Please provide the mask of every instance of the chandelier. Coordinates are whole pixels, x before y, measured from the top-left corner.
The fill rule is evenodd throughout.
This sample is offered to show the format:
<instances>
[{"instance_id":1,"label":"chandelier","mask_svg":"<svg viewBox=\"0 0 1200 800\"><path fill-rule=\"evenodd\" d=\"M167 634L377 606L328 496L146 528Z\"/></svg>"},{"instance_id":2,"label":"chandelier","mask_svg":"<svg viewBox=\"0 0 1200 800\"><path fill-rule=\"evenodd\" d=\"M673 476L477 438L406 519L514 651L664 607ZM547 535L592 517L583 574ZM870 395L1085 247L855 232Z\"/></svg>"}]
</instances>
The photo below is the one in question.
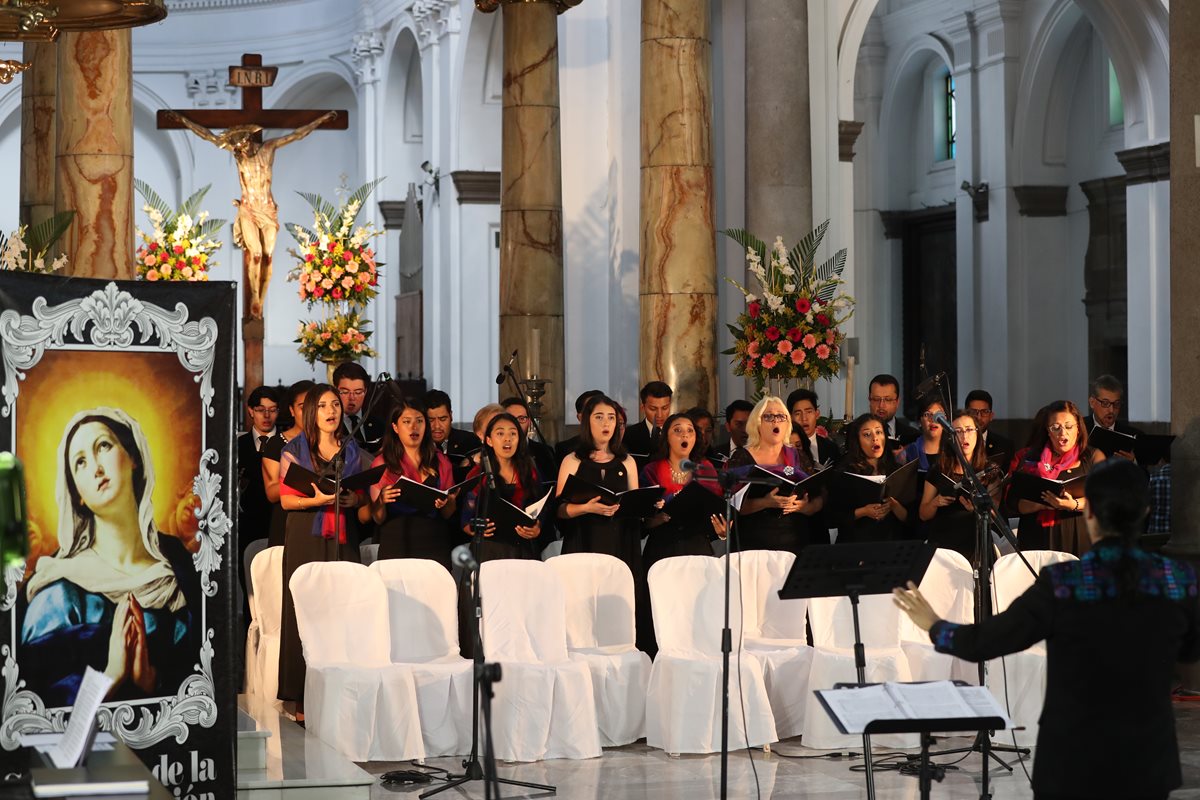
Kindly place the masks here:
<instances>
[{"instance_id":1,"label":"chandelier","mask_svg":"<svg viewBox=\"0 0 1200 800\"><path fill-rule=\"evenodd\" d=\"M134 27L162 20L167 13L163 0L0 0L0 40L37 41L49 42L56 39L60 30L71 31L103 30Z\"/></svg>"}]
</instances>

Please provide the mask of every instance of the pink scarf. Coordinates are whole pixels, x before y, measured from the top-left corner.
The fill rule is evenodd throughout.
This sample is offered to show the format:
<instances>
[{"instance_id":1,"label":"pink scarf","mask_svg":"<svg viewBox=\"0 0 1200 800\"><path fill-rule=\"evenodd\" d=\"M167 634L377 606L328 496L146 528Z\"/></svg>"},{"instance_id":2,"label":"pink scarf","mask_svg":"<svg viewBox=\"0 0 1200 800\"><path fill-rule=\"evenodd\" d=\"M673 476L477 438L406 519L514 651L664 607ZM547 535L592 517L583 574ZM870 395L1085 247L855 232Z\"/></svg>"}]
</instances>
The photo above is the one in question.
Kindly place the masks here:
<instances>
[{"instance_id":1,"label":"pink scarf","mask_svg":"<svg viewBox=\"0 0 1200 800\"><path fill-rule=\"evenodd\" d=\"M1079 460L1078 445L1074 446L1056 459L1052 449L1048 444L1043 449L1037 465L1038 473L1045 478L1058 479L1059 475L1068 469ZM1058 518L1057 510L1049 509L1038 512L1038 521L1043 528L1053 527Z\"/></svg>"}]
</instances>

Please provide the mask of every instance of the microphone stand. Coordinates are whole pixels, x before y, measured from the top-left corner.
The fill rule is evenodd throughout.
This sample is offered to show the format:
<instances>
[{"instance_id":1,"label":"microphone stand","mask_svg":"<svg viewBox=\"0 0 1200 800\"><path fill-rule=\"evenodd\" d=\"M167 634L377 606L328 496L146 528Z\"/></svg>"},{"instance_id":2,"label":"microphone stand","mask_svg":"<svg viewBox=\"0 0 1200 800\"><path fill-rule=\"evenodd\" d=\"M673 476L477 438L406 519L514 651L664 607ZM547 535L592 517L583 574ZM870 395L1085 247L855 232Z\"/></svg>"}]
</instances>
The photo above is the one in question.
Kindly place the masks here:
<instances>
[{"instance_id":1,"label":"microphone stand","mask_svg":"<svg viewBox=\"0 0 1200 800\"><path fill-rule=\"evenodd\" d=\"M511 365L506 365L501 369L507 379L511 384L517 395L523 398L528 398L528 393L524 388L523 384L517 377ZM539 424L538 417L531 413L530 419L538 440L544 444L548 444L545 439Z\"/></svg>"}]
</instances>

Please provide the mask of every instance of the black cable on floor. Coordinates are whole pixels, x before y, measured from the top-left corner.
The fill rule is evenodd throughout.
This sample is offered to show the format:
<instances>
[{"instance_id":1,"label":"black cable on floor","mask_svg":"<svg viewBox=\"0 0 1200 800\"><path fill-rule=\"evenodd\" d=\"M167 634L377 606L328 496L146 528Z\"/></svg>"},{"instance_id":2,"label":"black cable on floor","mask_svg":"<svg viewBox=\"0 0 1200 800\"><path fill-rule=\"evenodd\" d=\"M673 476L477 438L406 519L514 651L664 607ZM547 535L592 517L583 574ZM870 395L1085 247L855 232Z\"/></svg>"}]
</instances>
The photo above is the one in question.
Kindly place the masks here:
<instances>
[{"instance_id":1,"label":"black cable on floor","mask_svg":"<svg viewBox=\"0 0 1200 800\"><path fill-rule=\"evenodd\" d=\"M741 613L738 625L738 642L737 663L738 691L746 750L749 757L755 782L756 792L756 797L761 800L761 790L752 748L749 742L749 731L745 706L741 664L744 632L744 594L740 571L738 575L739 604ZM738 551L739 565L741 552L739 537L738 542ZM731 565L727 563L727 569Z\"/></svg>"}]
</instances>

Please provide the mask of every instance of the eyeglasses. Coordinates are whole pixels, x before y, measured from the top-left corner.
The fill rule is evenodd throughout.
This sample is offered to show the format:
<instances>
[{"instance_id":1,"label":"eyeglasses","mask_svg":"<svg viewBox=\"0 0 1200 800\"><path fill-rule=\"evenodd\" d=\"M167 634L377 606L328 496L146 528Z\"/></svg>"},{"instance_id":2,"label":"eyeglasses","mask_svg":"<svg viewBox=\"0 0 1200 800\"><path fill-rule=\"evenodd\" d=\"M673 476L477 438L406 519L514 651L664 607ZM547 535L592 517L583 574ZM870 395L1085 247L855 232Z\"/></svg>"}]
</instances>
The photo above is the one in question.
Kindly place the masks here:
<instances>
[{"instance_id":1,"label":"eyeglasses","mask_svg":"<svg viewBox=\"0 0 1200 800\"><path fill-rule=\"evenodd\" d=\"M1056 423L1048 426L1048 430L1052 433L1057 434L1064 432L1070 432L1076 430L1076 425L1072 423L1062 424Z\"/></svg>"},{"instance_id":2,"label":"eyeglasses","mask_svg":"<svg viewBox=\"0 0 1200 800\"><path fill-rule=\"evenodd\" d=\"M787 421L790 418L785 414L768 414L764 413L761 417L762 421L770 423L779 423Z\"/></svg>"},{"instance_id":3,"label":"eyeglasses","mask_svg":"<svg viewBox=\"0 0 1200 800\"><path fill-rule=\"evenodd\" d=\"M276 415L278 412L278 407L267 407L257 406L251 408L251 412L265 416Z\"/></svg>"},{"instance_id":4,"label":"eyeglasses","mask_svg":"<svg viewBox=\"0 0 1200 800\"><path fill-rule=\"evenodd\" d=\"M967 428L954 428L954 432L959 436L963 436L971 434L975 434L977 432L977 428L973 427Z\"/></svg>"},{"instance_id":5,"label":"eyeglasses","mask_svg":"<svg viewBox=\"0 0 1200 800\"><path fill-rule=\"evenodd\" d=\"M518 422L523 425L529 421L529 415L520 415L515 417Z\"/></svg>"},{"instance_id":6,"label":"eyeglasses","mask_svg":"<svg viewBox=\"0 0 1200 800\"><path fill-rule=\"evenodd\" d=\"M898 396L886 397L872 396L868 398L870 403L894 403L898 401Z\"/></svg>"},{"instance_id":7,"label":"eyeglasses","mask_svg":"<svg viewBox=\"0 0 1200 800\"><path fill-rule=\"evenodd\" d=\"M360 398L365 397L366 391L365 389L357 389L353 390L345 389L338 389L339 395Z\"/></svg>"},{"instance_id":8,"label":"eyeglasses","mask_svg":"<svg viewBox=\"0 0 1200 800\"><path fill-rule=\"evenodd\" d=\"M932 422L937 415L933 412L926 412L922 414L922 419Z\"/></svg>"},{"instance_id":9,"label":"eyeglasses","mask_svg":"<svg viewBox=\"0 0 1200 800\"><path fill-rule=\"evenodd\" d=\"M1122 407L1122 400L1109 400L1097 398L1092 398L1100 407L1106 410L1119 409Z\"/></svg>"}]
</instances>

